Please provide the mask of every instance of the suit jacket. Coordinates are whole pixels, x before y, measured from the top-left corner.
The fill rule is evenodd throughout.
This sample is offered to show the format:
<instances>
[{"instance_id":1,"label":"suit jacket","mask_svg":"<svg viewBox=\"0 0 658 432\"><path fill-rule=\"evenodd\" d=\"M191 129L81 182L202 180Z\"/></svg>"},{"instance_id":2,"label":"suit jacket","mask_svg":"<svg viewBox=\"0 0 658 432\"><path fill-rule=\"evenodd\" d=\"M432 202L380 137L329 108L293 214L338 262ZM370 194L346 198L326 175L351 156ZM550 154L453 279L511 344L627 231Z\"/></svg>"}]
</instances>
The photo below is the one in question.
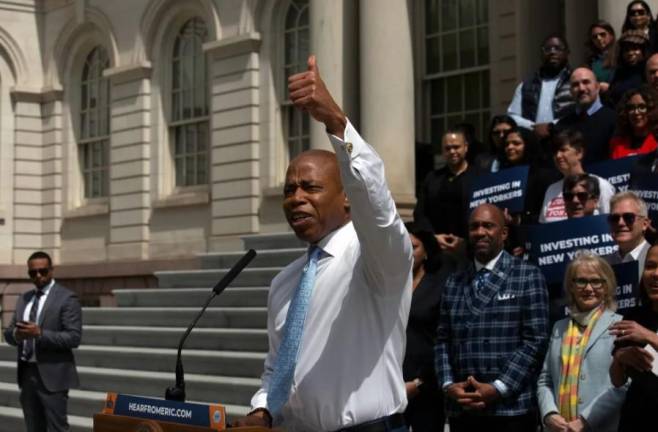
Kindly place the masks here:
<instances>
[{"instance_id":1,"label":"suit jacket","mask_svg":"<svg viewBox=\"0 0 658 432\"><path fill-rule=\"evenodd\" d=\"M638 267L638 284L641 280L644 266L648 252L651 247L650 242L646 241L641 249L637 259ZM622 258L618 252L613 253L602 257L611 265L621 264L623 262Z\"/></svg>"},{"instance_id":2,"label":"suit jacket","mask_svg":"<svg viewBox=\"0 0 658 432\"><path fill-rule=\"evenodd\" d=\"M48 295L38 318L38 323L41 328L42 335L36 339L35 350L39 373L46 389L51 392L64 391L78 386L79 382L72 349L78 347L80 343L82 330L82 316L81 307L76 294L55 282ZM25 308L36 292L32 290L23 294L18 300L15 313L10 324L4 331L5 340L10 344L17 346L18 372L20 378L22 344L15 340L14 331L16 322L22 320Z\"/></svg>"},{"instance_id":3,"label":"suit jacket","mask_svg":"<svg viewBox=\"0 0 658 432\"><path fill-rule=\"evenodd\" d=\"M609 377L609 368L612 361L612 352L615 338L608 333L609 326L623 318L610 310L605 310L595 325L585 350L580 372L580 380L578 386L578 414L582 416L593 431L610 432L617 431L620 410L626 396L626 385L616 389L612 384ZM559 393L559 384L561 373L561 349L564 336L571 318L565 318L555 323L551 335L548 351L538 381L537 395L542 420L548 413L559 412L557 401Z\"/></svg>"},{"instance_id":4,"label":"suit jacket","mask_svg":"<svg viewBox=\"0 0 658 432\"><path fill-rule=\"evenodd\" d=\"M453 213L454 209L447 209L439 197L444 187L449 184L452 175L447 166L429 173L420 189L414 213L414 220L418 223L431 228L436 234L450 233L465 238L467 234L467 223L469 212L469 204L471 184L473 179L480 172L474 165L469 164L466 170L457 177L461 187L461 205L458 212ZM445 231L446 225L453 226L451 230Z\"/></svg>"},{"instance_id":5,"label":"suit jacket","mask_svg":"<svg viewBox=\"0 0 658 432\"><path fill-rule=\"evenodd\" d=\"M498 379L507 386L508 394L494 406L486 408L484 415L513 416L525 414L536 407L535 392L536 378L542 363L548 338L548 294L544 277L537 267L503 252L486 282L477 292L473 284L475 270L472 262L466 271L453 274L446 283L440 309L437 342L435 349L437 374L439 386L449 382L463 382L471 374L480 382L491 383ZM449 415L457 415L463 411L457 403L449 399L447 409Z\"/></svg>"}]
</instances>

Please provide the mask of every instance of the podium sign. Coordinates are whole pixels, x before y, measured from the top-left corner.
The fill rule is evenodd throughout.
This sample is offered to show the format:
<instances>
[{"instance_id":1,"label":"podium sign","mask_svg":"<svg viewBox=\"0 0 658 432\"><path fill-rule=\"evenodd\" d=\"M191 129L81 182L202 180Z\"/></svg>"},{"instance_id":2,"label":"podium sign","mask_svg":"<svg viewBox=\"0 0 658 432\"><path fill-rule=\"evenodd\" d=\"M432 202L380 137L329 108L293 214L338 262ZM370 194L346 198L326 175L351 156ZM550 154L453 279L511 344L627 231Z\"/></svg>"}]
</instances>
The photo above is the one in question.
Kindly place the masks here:
<instances>
[{"instance_id":1,"label":"podium sign","mask_svg":"<svg viewBox=\"0 0 658 432\"><path fill-rule=\"evenodd\" d=\"M152 398L113 393L108 393L105 406L102 414L137 418L159 422L166 422L206 428L210 430L221 431L226 429L225 407L218 404L205 404L181 402Z\"/></svg>"}]
</instances>

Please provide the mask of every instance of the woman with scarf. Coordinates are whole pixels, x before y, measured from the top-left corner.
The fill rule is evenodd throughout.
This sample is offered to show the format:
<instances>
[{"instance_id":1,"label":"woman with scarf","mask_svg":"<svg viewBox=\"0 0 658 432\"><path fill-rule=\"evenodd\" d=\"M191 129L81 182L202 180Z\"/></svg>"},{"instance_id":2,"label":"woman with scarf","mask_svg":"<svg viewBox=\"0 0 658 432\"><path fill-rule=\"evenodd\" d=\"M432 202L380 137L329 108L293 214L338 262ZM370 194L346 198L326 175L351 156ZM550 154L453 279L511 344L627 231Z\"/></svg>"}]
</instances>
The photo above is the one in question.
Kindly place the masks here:
<instances>
[{"instance_id":1,"label":"woman with scarf","mask_svg":"<svg viewBox=\"0 0 658 432\"><path fill-rule=\"evenodd\" d=\"M610 376L614 386L624 386L630 378L631 382L621 412L619 432L654 430L658 416L658 377L652 370L652 363L657 361L650 351L658 349L658 245L654 245L648 250L640 286L641 306L626 313L624 319L611 327L610 333L616 337L613 363L610 368Z\"/></svg>"},{"instance_id":2,"label":"woman with scarf","mask_svg":"<svg viewBox=\"0 0 658 432\"><path fill-rule=\"evenodd\" d=\"M549 432L590 430L609 432L617 430L620 409L625 395L625 387L614 388L607 372L612 362L613 339L607 329L623 318L614 312L616 308L615 300L616 280L613 270L605 260L587 251L581 251L567 267L564 284L570 316L555 323L551 335L550 344L538 381L537 397L542 421Z\"/></svg>"}]
</instances>

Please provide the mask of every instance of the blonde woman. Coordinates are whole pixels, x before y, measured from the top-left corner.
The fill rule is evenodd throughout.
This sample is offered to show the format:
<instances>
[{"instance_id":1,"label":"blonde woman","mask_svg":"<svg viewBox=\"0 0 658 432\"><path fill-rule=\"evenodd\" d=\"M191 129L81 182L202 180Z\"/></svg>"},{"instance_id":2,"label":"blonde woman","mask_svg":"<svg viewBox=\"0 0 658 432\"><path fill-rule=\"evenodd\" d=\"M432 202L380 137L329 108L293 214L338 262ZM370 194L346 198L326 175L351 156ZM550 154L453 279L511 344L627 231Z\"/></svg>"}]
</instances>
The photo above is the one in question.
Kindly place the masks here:
<instances>
[{"instance_id":1,"label":"blonde woman","mask_svg":"<svg viewBox=\"0 0 658 432\"><path fill-rule=\"evenodd\" d=\"M564 284L570 316L557 322L553 327L549 347L538 382L537 393L541 418L549 432L590 430L604 432L617 430L620 409L625 395L625 387L614 388L607 373L611 364L614 339L608 332L608 327L623 318L614 312L616 308L615 298L616 278L609 264L601 258L587 251L581 251L567 267Z\"/></svg>"}]
</instances>

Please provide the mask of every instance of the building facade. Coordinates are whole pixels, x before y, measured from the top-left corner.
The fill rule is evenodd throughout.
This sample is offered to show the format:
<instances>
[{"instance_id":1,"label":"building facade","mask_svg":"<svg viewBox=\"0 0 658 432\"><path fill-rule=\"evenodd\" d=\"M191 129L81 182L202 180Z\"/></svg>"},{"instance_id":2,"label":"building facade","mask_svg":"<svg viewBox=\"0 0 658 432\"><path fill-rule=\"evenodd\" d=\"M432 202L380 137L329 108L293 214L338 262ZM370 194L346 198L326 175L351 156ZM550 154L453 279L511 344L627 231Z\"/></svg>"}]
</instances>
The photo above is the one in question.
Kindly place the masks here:
<instances>
[{"instance_id":1,"label":"building facade","mask_svg":"<svg viewBox=\"0 0 658 432\"><path fill-rule=\"evenodd\" d=\"M415 149L423 143L435 146L446 126L464 121L474 124L481 137L491 115L504 112L518 82L539 63L539 44L546 33L565 32L572 46L572 64L583 58L585 30L599 16L620 27L626 5L610 0L243 0L13 0L0 3L0 265L22 267L29 253L41 249L52 254L57 264L74 265L180 259L200 253L240 249L240 235L287 231L279 202L288 158L306 148L329 148L323 127L291 107L286 94L286 77L305 68L308 53L316 53L323 78L352 121L381 154L386 164L388 181L401 213L409 216L415 202Z\"/></svg>"}]
</instances>

